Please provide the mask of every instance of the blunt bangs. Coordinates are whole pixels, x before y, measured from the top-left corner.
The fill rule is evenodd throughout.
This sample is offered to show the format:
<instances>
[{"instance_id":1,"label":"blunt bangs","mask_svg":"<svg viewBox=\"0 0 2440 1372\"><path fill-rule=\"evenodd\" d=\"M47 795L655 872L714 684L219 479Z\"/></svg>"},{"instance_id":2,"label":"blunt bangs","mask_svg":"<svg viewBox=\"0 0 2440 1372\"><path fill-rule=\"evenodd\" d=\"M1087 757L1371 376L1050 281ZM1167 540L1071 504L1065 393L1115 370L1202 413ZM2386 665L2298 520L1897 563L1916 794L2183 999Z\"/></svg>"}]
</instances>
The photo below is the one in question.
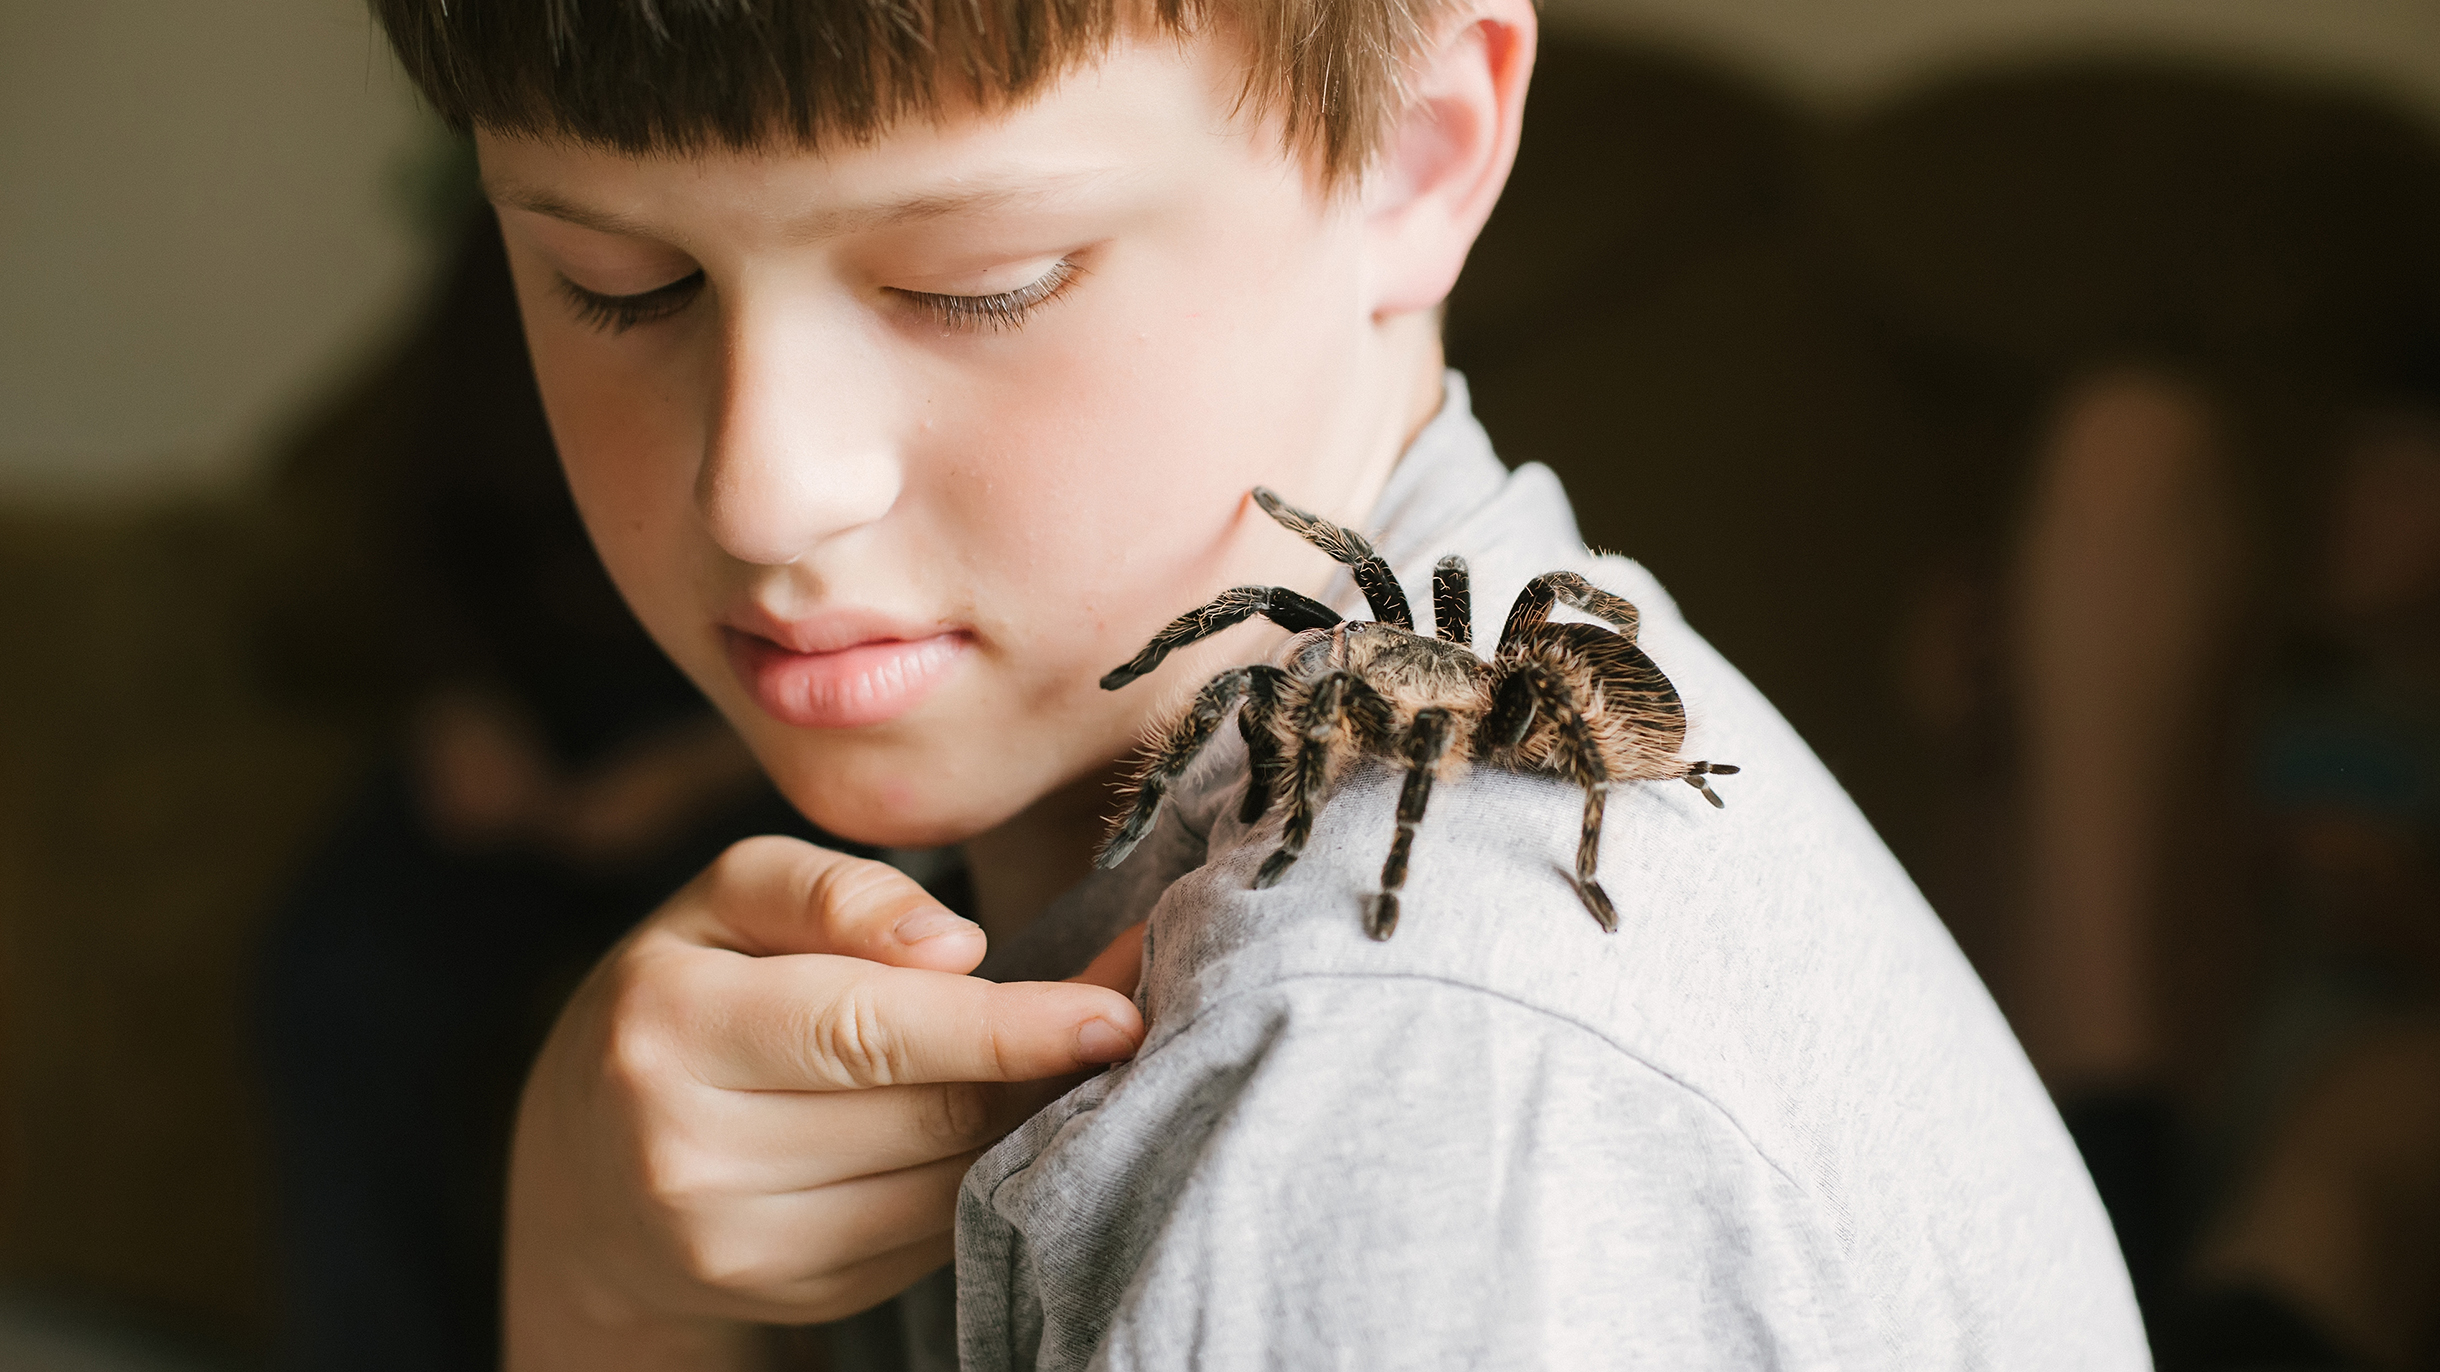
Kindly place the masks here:
<instances>
[{"instance_id":1,"label":"blunt bangs","mask_svg":"<svg viewBox=\"0 0 2440 1372\"><path fill-rule=\"evenodd\" d=\"M928 116L955 99L992 109L1022 100L1099 55L1130 28L1188 38L1215 31L1246 49L1240 114L1279 117L1289 149L1314 154L1327 183L1361 172L1403 100L1404 71L1451 0L372 0L372 7L411 80L452 128L579 141L638 155L865 142L905 118Z\"/></svg>"}]
</instances>

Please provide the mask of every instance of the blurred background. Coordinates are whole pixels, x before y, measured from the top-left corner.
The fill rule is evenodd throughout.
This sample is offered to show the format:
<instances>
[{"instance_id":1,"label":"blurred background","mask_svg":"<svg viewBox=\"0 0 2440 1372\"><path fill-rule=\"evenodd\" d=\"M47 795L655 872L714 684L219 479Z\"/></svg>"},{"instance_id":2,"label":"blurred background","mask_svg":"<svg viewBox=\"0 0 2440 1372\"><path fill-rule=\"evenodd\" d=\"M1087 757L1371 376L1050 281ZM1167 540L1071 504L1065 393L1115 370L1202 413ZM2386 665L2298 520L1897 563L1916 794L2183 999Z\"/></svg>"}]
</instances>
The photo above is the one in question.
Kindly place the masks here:
<instances>
[{"instance_id":1,"label":"blurred background","mask_svg":"<svg viewBox=\"0 0 2440 1372\"><path fill-rule=\"evenodd\" d=\"M1931 896L2023 1035L2105 1191L2167 1363L2198 1367L2440 1367L2440 849L2440 7L2414 0L1554 0L1518 175L1451 306L1450 346L1505 457L1557 467L1594 542L1641 558L1821 751ZM727 836L790 821L608 593L560 491L465 154L424 117L352 0L0 2L0 1156L0 1368L482 1366L498 1144L522 1059L586 962Z\"/></svg>"}]
</instances>

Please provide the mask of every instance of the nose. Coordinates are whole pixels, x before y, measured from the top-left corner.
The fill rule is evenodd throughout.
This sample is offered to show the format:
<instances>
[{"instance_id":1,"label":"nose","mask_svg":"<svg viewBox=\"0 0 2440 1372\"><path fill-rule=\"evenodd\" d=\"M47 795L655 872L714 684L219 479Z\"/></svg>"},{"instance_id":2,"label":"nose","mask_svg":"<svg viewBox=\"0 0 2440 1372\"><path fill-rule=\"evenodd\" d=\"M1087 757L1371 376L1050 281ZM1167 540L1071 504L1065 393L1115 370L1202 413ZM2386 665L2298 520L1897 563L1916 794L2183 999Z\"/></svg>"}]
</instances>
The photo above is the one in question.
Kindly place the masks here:
<instances>
[{"instance_id":1,"label":"nose","mask_svg":"<svg viewBox=\"0 0 2440 1372\"><path fill-rule=\"evenodd\" d=\"M893 432L899 399L870 343L855 336L851 325L794 317L776 304L771 308L739 310L725 320L724 356L717 401L696 482L695 501L715 543L735 558L758 565L791 564L826 540L880 519L897 502L904 475Z\"/></svg>"}]
</instances>

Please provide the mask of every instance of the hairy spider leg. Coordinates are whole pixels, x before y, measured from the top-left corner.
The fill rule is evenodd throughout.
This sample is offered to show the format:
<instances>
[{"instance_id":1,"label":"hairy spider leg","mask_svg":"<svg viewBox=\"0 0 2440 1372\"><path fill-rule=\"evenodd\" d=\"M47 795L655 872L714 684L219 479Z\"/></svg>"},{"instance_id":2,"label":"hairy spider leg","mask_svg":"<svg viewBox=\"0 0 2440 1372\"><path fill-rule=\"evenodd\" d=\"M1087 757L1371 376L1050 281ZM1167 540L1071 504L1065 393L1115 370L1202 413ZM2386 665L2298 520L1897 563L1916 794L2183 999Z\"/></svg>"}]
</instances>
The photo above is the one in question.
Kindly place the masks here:
<instances>
[{"instance_id":1,"label":"hairy spider leg","mask_svg":"<svg viewBox=\"0 0 2440 1372\"><path fill-rule=\"evenodd\" d=\"M1714 808L1725 809L1725 802L1719 794L1711 789L1707 779L1708 775L1735 775L1742 769L1735 765L1698 761L1689 764L1688 769L1681 779L1701 792Z\"/></svg>"},{"instance_id":2,"label":"hairy spider leg","mask_svg":"<svg viewBox=\"0 0 2440 1372\"><path fill-rule=\"evenodd\" d=\"M1522 673L1509 675L1496 686L1492 704L1478 727L1477 753L1485 758L1496 758L1519 745L1530 730L1538 711L1538 701Z\"/></svg>"},{"instance_id":3,"label":"hairy spider leg","mask_svg":"<svg viewBox=\"0 0 2440 1372\"><path fill-rule=\"evenodd\" d=\"M1137 790L1132 808L1110 834L1095 862L1104 870L1119 865L1150 831L1171 785L1182 776L1215 733L1230 707L1238 702L1261 673L1278 671L1265 665L1235 668L1214 678L1201 689L1187 712L1169 728L1136 780Z\"/></svg>"},{"instance_id":4,"label":"hairy spider leg","mask_svg":"<svg viewBox=\"0 0 2440 1372\"><path fill-rule=\"evenodd\" d=\"M1591 585L1579 574L1563 571L1544 574L1530 581L1513 604L1499 643L1499 653L1506 654L1512 646L1520 646L1521 635L1532 626L1545 623L1555 601L1562 601L1609 623L1631 642L1636 636L1641 614L1631 602Z\"/></svg>"},{"instance_id":5,"label":"hairy spider leg","mask_svg":"<svg viewBox=\"0 0 2440 1372\"><path fill-rule=\"evenodd\" d=\"M1403 752L1409 768L1398 801L1396 833L1381 875L1381 891L1376 895L1367 920L1367 933L1376 940L1386 940L1393 934L1400 915L1399 896L1405 882L1414 835L1428 803L1438 766L1452 744L1454 719L1444 708L1428 707L1417 712L1404 740Z\"/></svg>"},{"instance_id":6,"label":"hairy spider leg","mask_svg":"<svg viewBox=\"0 0 2440 1372\"><path fill-rule=\"evenodd\" d=\"M1320 603L1284 587L1243 586L1229 590L1203 606L1182 615L1163 629L1130 661L1104 675L1099 684L1103 690L1117 690L1154 671L1169 654L1260 614L1292 632L1335 626L1342 621L1336 613Z\"/></svg>"},{"instance_id":7,"label":"hairy spider leg","mask_svg":"<svg viewBox=\"0 0 2440 1372\"><path fill-rule=\"evenodd\" d=\"M1558 731L1569 776L1586 790L1583 817L1573 880L1581 900L1603 931L1615 933L1618 923L1614 906L1597 879L1600 839L1610 781L1607 765L1572 690L1558 674L1541 663L1528 663L1502 684L1485 728L1496 726L1510 747L1521 739L1537 713L1549 712Z\"/></svg>"},{"instance_id":8,"label":"hairy spider leg","mask_svg":"<svg viewBox=\"0 0 2440 1372\"><path fill-rule=\"evenodd\" d=\"M1297 744L1281 845L1259 868L1252 886L1264 890L1275 884L1298 859L1307 844L1329 779L1330 757L1342 730L1352 730L1360 743L1366 735L1383 739L1394 725L1395 713L1389 702L1352 672L1337 669L1316 677L1296 715Z\"/></svg>"},{"instance_id":9,"label":"hairy spider leg","mask_svg":"<svg viewBox=\"0 0 2440 1372\"><path fill-rule=\"evenodd\" d=\"M1470 576L1468 565L1462 557L1452 554L1441 559L1435 566L1433 580L1434 628L1438 639L1463 647L1471 647L1471 609Z\"/></svg>"},{"instance_id":10,"label":"hairy spider leg","mask_svg":"<svg viewBox=\"0 0 2440 1372\"><path fill-rule=\"evenodd\" d=\"M1256 487L1251 491L1256 501L1274 520L1351 569L1352 577L1364 595L1376 621L1412 632L1415 627L1412 612L1402 587L1387 563L1363 535L1290 504L1268 488Z\"/></svg>"},{"instance_id":11,"label":"hairy spider leg","mask_svg":"<svg viewBox=\"0 0 2440 1372\"><path fill-rule=\"evenodd\" d=\"M1239 729L1247 748L1249 771L1248 782L1239 813L1240 823L1251 826L1260 820L1271 804L1287 764L1273 726L1282 687L1289 681L1288 674L1275 666L1260 665L1244 669L1252 673L1238 716Z\"/></svg>"}]
</instances>

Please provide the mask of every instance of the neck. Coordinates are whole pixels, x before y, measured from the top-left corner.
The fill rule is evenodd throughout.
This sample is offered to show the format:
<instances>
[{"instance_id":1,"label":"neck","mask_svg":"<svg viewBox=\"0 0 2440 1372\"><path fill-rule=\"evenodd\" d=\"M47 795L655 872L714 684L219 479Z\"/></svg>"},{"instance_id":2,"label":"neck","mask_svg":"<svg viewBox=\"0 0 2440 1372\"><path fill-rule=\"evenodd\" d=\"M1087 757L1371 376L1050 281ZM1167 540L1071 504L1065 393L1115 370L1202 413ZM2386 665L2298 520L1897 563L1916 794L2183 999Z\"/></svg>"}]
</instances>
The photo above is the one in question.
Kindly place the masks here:
<instances>
[{"instance_id":1,"label":"neck","mask_svg":"<svg viewBox=\"0 0 2440 1372\"><path fill-rule=\"evenodd\" d=\"M1090 874L1094 856L1114 809L1113 793L1127 772L1123 762L1113 762L1044 796L1009 821L967 840L962 847L975 899L974 916L994 942L1004 941L1023 931L1057 896Z\"/></svg>"},{"instance_id":2,"label":"neck","mask_svg":"<svg viewBox=\"0 0 2440 1372\"><path fill-rule=\"evenodd\" d=\"M1395 380L1388 390L1390 398L1385 411L1391 418L1394 442L1388 454L1388 466L1395 466L1418 434L1439 412L1445 400L1444 373L1446 365L1439 311L1421 311L1405 315L1383 326L1392 360L1390 374Z\"/></svg>"}]
</instances>

